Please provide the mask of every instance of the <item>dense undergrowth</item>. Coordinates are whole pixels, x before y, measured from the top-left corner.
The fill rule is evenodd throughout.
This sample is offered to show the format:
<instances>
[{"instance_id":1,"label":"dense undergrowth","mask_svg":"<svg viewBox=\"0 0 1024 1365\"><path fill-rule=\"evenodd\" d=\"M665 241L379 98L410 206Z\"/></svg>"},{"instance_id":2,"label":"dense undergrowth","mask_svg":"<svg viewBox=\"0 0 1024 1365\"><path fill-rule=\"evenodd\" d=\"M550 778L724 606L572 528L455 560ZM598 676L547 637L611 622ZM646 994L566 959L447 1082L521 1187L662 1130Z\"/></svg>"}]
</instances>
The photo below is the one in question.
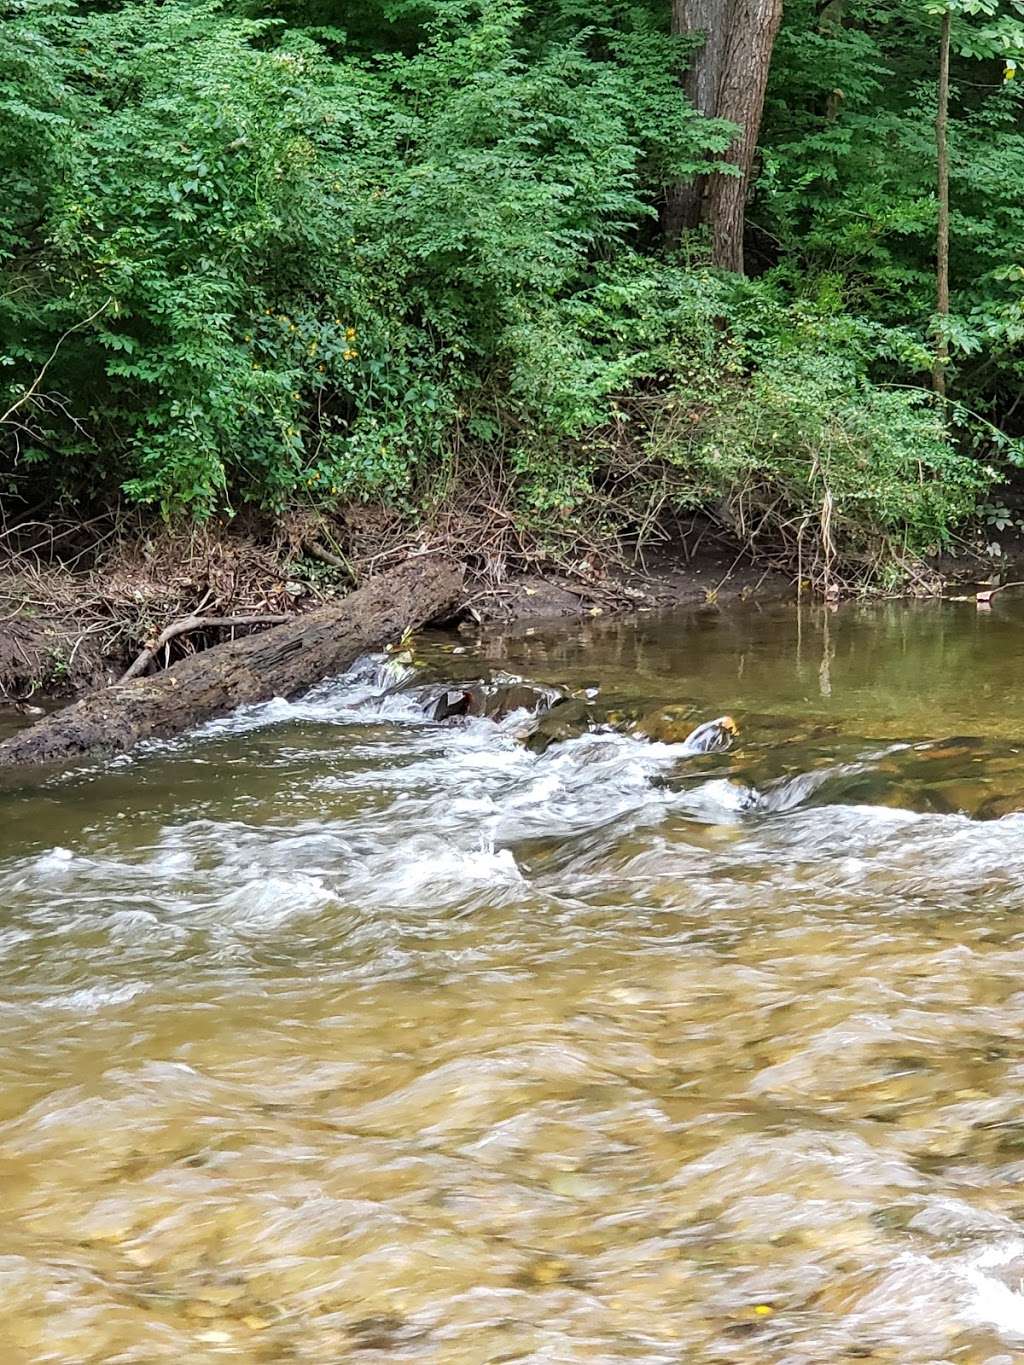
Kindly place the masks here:
<instances>
[{"instance_id":1,"label":"dense undergrowth","mask_svg":"<svg viewBox=\"0 0 1024 1365\"><path fill-rule=\"evenodd\" d=\"M1019 455L1013 433L1023 365L1024 153L1020 94L984 61L961 52L962 96L954 152L955 230L951 406L931 399L933 187L932 15L854 0L828 25L810 4L791 5L775 60L757 200L749 208L756 277L717 274L704 263L699 235L670 250L657 224L667 185L717 165L731 130L690 110L678 88L688 44L668 35L668 6L655 0L371 0L356 9L338 4L6 0L1 31L0 349L5 515L10 526L28 509L128 499L170 518L381 503L413 524L461 502L480 520L496 500L540 554L568 554L580 536L629 544L680 510L704 509L740 539L818 579L892 583L951 538Z\"/></svg>"}]
</instances>

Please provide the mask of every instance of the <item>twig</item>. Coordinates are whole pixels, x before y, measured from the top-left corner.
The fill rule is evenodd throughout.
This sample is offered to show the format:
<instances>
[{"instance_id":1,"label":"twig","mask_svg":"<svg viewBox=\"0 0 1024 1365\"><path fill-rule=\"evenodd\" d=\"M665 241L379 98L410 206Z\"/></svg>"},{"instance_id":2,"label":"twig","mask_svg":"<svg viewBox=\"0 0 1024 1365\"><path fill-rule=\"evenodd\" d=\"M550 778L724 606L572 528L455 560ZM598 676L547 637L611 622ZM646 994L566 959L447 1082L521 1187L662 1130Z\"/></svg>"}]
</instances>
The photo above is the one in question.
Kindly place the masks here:
<instances>
[{"instance_id":1,"label":"twig","mask_svg":"<svg viewBox=\"0 0 1024 1365\"><path fill-rule=\"evenodd\" d=\"M1024 581L1017 581L1003 584L991 589L982 591L975 594L975 601L983 605L989 603L994 595L998 592L1003 591L1009 588L1024 587Z\"/></svg>"},{"instance_id":2,"label":"twig","mask_svg":"<svg viewBox=\"0 0 1024 1365\"><path fill-rule=\"evenodd\" d=\"M307 539L303 547L306 553L317 560L344 571L353 577L351 567L345 559L327 549L318 542Z\"/></svg>"},{"instance_id":3,"label":"twig","mask_svg":"<svg viewBox=\"0 0 1024 1365\"><path fill-rule=\"evenodd\" d=\"M93 322L114 300L110 297L88 317L74 324L65 331L57 341L50 355L29 387L20 396L0 417L0 424L7 423L13 414L35 394L63 343L70 335Z\"/></svg>"},{"instance_id":4,"label":"twig","mask_svg":"<svg viewBox=\"0 0 1024 1365\"><path fill-rule=\"evenodd\" d=\"M293 618L289 615L252 615L233 617L208 617L192 616L178 621L167 627L160 636L143 650L119 680L121 684L139 676L148 666L160 651L174 639L182 635L202 629L223 628L251 625L281 625Z\"/></svg>"},{"instance_id":5,"label":"twig","mask_svg":"<svg viewBox=\"0 0 1024 1365\"><path fill-rule=\"evenodd\" d=\"M724 585L729 579L736 568L747 553L746 547L742 547L736 556L729 568L712 591L715 597Z\"/></svg>"}]
</instances>

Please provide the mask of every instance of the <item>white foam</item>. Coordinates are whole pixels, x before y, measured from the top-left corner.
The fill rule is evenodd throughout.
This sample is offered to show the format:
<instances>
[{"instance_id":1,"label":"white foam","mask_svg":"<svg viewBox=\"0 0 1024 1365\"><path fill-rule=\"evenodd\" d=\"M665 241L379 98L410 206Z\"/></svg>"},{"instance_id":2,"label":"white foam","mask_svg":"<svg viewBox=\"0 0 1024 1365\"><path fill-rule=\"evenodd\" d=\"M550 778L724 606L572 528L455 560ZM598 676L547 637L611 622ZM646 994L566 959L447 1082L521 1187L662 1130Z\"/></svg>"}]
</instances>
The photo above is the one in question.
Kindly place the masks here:
<instances>
[{"instance_id":1,"label":"white foam","mask_svg":"<svg viewBox=\"0 0 1024 1365\"><path fill-rule=\"evenodd\" d=\"M971 1293L962 1314L969 1322L994 1326L1002 1333L1024 1338L1024 1238L1010 1238L970 1254L959 1267L959 1272L969 1287ZM990 1272L1001 1267L1011 1266L1014 1261L1021 1262L1021 1276L1015 1289Z\"/></svg>"},{"instance_id":2,"label":"white foam","mask_svg":"<svg viewBox=\"0 0 1024 1365\"><path fill-rule=\"evenodd\" d=\"M34 1002L41 1010L65 1010L80 1014L96 1013L103 1009L125 1004L146 993L148 988L140 983L128 983L118 986L94 985L63 994L52 996L42 995Z\"/></svg>"},{"instance_id":3,"label":"white foam","mask_svg":"<svg viewBox=\"0 0 1024 1365\"><path fill-rule=\"evenodd\" d=\"M397 689L417 675L415 668L384 653L362 656L342 675L326 680L293 701L279 696L264 702L240 706L228 715L204 722L185 737L190 741L239 735L284 724L311 723L330 725L349 725L377 718L395 722L423 721L422 711L413 698ZM152 748L179 747L183 740L153 742Z\"/></svg>"},{"instance_id":4,"label":"white foam","mask_svg":"<svg viewBox=\"0 0 1024 1365\"><path fill-rule=\"evenodd\" d=\"M512 852L508 848L480 847L461 850L429 836L417 836L364 867L361 877L349 882L346 891L364 903L379 905L435 905L462 902L470 895L485 890L491 893L521 889L526 882Z\"/></svg>"},{"instance_id":5,"label":"white foam","mask_svg":"<svg viewBox=\"0 0 1024 1365\"><path fill-rule=\"evenodd\" d=\"M58 845L40 856L35 860L34 869L41 876L55 875L62 876L71 870L71 864L75 861L75 856L72 851Z\"/></svg>"},{"instance_id":6,"label":"white foam","mask_svg":"<svg viewBox=\"0 0 1024 1365\"><path fill-rule=\"evenodd\" d=\"M336 898L322 878L294 872L287 877L260 876L244 882L207 905L198 917L204 921L221 925L228 921L237 927L253 927L264 931L280 927L297 916L312 914L324 909Z\"/></svg>"}]
</instances>

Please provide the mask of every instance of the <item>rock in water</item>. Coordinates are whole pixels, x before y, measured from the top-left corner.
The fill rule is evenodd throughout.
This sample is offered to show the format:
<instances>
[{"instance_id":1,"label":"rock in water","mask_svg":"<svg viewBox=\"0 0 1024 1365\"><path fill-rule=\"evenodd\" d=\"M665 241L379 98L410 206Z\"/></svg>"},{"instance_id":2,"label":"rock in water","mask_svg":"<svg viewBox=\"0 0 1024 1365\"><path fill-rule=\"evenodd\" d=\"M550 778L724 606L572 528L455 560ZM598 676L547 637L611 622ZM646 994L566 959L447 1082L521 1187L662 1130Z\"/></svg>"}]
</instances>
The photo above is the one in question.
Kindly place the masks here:
<instances>
[{"instance_id":1,"label":"rock in water","mask_svg":"<svg viewBox=\"0 0 1024 1365\"><path fill-rule=\"evenodd\" d=\"M682 704L661 707L645 713L636 724L636 733L655 742L678 743L685 741L693 732L693 720L697 710L696 706L691 704Z\"/></svg>"},{"instance_id":2,"label":"rock in water","mask_svg":"<svg viewBox=\"0 0 1024 1365\"><path fill-rule=\"evenodd\" d=\"M457 717L464 716L470 712L474 699L474 692L469 689L448 689L441 693L429 707L429 714L431 719L438 722Z\"/></svg>"},{"instance_id":3,"label":"rock in water","mask_svg":"<svg viewBox=\"0 0 1024 1365\"><path fill-rule=\"evenodd\" d=\"M524 710L536 714L559 702L558 693L553 690L530 684L517 679L509 679L495 682L482 693L479 714L499 722L518 710Z\"/></svg>"},{"instance_id":4,"label":"rock in water","mask_svg":"<svg viewBox=\"0 0 1024 1365\"><path fill-rule=\"evenodd\" d=\"M423 703L424 711L430 719L439 722L470 716L482 717L498 723L517 711L525 711L535 714L544 711L559 700L559 694L553 689L530 684L518 679L506 677L489 682L478 681L446 689L439 693L429 692Z\"/></svg>"},{"instance_id":5,"label":"rock in water","mask_svg":"<svg viewBox=\"0 0 1024 1365\"><path fill-rule=\"evenodd\" d=\"M700 725L689 734L683 742L690 751L696 753L708 753L724 751L730 747L739 730L731 716L724 716Z\"/></svg>"},{"instance_id":6,"label":"rock in water","mask_svg":"<svg viewBox=\"0 0 1024 1365\"><path fill-rule=\"evenodd\" d=\"M582 734L590 728L593 719L592 708L585 700L578 698L566 698L555 703L541 718L525 740L525 748L536 754L543 754L551 745Z\"/></svg>"}]
</instances>

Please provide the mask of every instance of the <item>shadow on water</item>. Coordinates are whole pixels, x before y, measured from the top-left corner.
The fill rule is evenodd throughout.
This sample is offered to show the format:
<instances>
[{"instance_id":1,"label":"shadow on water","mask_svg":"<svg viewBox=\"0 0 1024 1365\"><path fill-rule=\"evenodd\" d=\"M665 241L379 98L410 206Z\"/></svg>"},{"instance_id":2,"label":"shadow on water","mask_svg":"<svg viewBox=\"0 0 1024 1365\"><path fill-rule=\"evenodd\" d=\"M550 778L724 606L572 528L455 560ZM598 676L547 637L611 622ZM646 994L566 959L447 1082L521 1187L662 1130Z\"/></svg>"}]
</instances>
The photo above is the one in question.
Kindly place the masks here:
<instances>
[{"instance_id":1,"label":"shadow on water","mask_svg":"<svg viewBox=\"0 0 1024 1365\"><path fill-rule=\"evenodd\" d=\"M1024 1351L1024 1070L1024 795L1021 618L1008 602L982 617L968 604L707 611L422 646L422 669L371 660L299 701L249 708L176 742L0 795L0 1156L5 1204L0 1246L4 1362L309 1361L489 1361L1004 1362ZM601 684L590 723L529 749L529 711L427 720L423 684L458 687L497 669L567 693ZM736 715L742 735L729 752L693 754L673 736L640 738L637 717Z\"/></svg>"}]
</instances>

